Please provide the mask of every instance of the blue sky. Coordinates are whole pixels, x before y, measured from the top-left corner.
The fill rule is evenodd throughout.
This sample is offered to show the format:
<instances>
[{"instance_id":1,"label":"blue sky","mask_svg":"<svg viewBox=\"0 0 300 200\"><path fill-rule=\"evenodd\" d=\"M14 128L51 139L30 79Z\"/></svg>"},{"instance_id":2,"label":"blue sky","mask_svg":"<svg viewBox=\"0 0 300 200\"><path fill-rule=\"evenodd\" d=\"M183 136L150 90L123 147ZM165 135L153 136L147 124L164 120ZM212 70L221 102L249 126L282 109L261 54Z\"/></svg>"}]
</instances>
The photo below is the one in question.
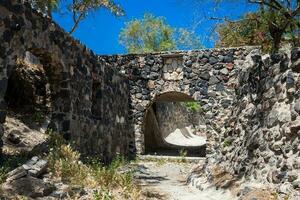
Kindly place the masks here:
<instances>
[{"instance_id":1,"label":"blue sky","mask_svg":"<svg viewBox=\"0 0 300 200\"><path fill-rule=\"evenodd\" d=\"M119 0L118 3L122 6L126 13L125 17L115 17L107 11L103 9L96 12L90 15L83 21L79 25L78 29L73 34L74 37L78 39L97 54L121 54L126 53L125 48L120 45L118 41L118 36L125 23L135 18L141 18L146 11L156 16L162 16L166 18L167 23L174 27L180 28L178 27L188 28L195 31L200 37L204 46L209 48L213 46L213 42L207 38L212 35L212 28L217 21L207 19L210 17L223 17L227 16L234 19L238 18L246 12L256 9L253 5L245 4L245 0L230 0L230 3L223 3L217 7L219 8L214 11L215 5L211 0L197 0L205 3L196 3L196 0ZM54 20L66 30L70 30L72 23L71 18L68 14L60 13L53 13Z\"/></svg>"}]
</instances>

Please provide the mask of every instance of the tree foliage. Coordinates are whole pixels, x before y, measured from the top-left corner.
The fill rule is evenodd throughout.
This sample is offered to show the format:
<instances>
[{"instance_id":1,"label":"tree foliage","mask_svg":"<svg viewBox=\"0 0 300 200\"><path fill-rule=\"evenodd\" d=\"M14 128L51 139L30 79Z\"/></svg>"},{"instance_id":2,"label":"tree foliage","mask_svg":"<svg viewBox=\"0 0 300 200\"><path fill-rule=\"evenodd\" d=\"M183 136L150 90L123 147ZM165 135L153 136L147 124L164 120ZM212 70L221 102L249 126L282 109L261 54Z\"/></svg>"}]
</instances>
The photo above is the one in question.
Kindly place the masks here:
<instances>
[{"instance_id":1,"label":"tree foliage","mask_svg":"<svg viewBox=\"0 0 300 200\"><path fill-rule=\"evenodd\" d=\"M66 8L67 6L67 11L71 14L72 18L73 24L69 32L72 33L76 30L80 22L85 19L88 15L100 9L106 9L116 16L122 16L124 15L124 11L121 6L117 4L114 0L74 0L70 1L58 0L32 0L32 2L33 6L39 9L43 12L48 14L51 18L51 13L56 10L58 10L59 6L62 2L67 3Z\"/></svg>"},{"instance_id":2,"label":"tree foliage","mask_svg":"<svg viewBox=\"0 0 300 200\"><path fill-rule=\"evenodd\" d=\"M73 3L69 5L69 11L72 12L72 18L74 23L69 33L73 33L77 27L80 21L81 21L87 17L91 12L94 12L102 8L107 9L113 14L116 16L120 16L124 15L124 12L122 8L112 0L73 0Z\"/></svg>"},{"instance_id":3,"label":"tree foliage","mask_svg":"<svg viewBox=\"0 0 300 200\"><path fill-rule=\"evenodd\" d=\"M252 45L262 45L263 49L275 52L279 49L282 44L287 43L294 45L299 45L300 19L300 0L244 0L245 3L255 4L258 5L257 11L244 15L241 19L234 21L230 20L230 16L223 17L223 23L217 26L217 32L219 35L219 41L216 42L217 46L229 46ZM223 2L238 1L236 0L212 0L219 4Z\"/></svg>"},{"instance_id":4,"label":"tree foliage","mask_svg":"<svg viewBox=\"0 0 300 200\"><path fill-rule=\"evenodd\" d=\"M235 21L226 21L218 25L216 30L219 37L216 43L216 47L225 47L242 46L246 45L253 46L259 46L261 45L264 50L270 50L272 45L272 38L268 32L268 28L267 21L262 18L261 17L260 13L248 13L242 17L242 19Z\"/></svg>"},{"instance_id":5,"label":"tree foliage","mask_svg":"<svg viewBox=\"0 0 300 200\"><path fill-rule=\"evenodd\" d=\"M142 53L162 51L179 49L198 48L202 46L199 39L194 33L182 28L178 29L173 28L169 25L168 25L163 17L156 17L152 15L147 13L142 19L135 19L125 24L125 28L123 28L119 36L121 44L126 48L129 53Z\"/></svg>"},{"instance_id":6,"label":"tree foliage","mask_svg":"<svg viewBox=\"0 0 300 200\"><path fill-rule=\"evenodd\" d=\"M51 18L51 12L57 9L59 5L59 0L33 0L32 3L33 7L34 7L41 10L43 13L47 13Z\"/></svg>"}]
</instances>

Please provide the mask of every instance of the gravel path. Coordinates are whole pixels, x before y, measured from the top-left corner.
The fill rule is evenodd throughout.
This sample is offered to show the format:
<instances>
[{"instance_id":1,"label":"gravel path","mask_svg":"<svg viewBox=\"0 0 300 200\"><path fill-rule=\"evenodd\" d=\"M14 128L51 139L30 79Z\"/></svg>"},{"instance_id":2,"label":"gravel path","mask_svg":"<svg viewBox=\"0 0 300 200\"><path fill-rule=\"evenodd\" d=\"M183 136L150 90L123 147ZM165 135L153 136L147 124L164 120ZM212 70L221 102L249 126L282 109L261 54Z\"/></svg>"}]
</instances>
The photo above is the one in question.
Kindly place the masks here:
<instances>
[{"instance_id":1,"label":"gravel path","mask_svg":"<svg viewBox=\"0 0 300 200\"><path fill-rule=\"evenodd\" d=\"M170 162L166 163L152 162L143 162L139 164L139 169L136 173L135 176L138 181L142 187L147 200L154 200L158 199L169 200L233 200L232 196L227 192L216 190L212 188L202 191L201 191L194 187L186 184L186 178L188 171L192 167L191 164L185 163L178 163Z\"/></svg>"}]
</instances>

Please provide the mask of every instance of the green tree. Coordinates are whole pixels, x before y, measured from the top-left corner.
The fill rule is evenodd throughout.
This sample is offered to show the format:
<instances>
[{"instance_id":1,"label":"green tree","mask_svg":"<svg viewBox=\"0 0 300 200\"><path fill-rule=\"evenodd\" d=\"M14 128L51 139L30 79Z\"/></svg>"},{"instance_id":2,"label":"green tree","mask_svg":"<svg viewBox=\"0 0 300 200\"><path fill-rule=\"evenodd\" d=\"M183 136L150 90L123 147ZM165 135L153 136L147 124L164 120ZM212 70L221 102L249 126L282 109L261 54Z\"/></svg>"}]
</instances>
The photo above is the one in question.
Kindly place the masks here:
<instances>
[{"instance_id":1,"label":"green tree","mask_svg":"<svg viewBox=\"0 0 300 200\"><path fill-rule=\"evenodd\" d=\"M43 12L47 13L50 18L53 11L57 11L61 8L59 7L62 2L66 3L67 10L70 15L71 15L73 22L73 24L69 32L71 34L76 30L80 22L85 19L88 15L102 8L109 10L110 12L116 16L122 16L124 15L124 11L120 5L116 4L114 0L74 0L70 1L58 0L32 0L32 2L33 6L39 9Z\"/></svg>"},{"instance_id":2,"label":"green tree","mask_svg":"<svg viewBox=\"0 0 300 200\"><path fill-rule=\"evenodd\" d=\"M58 8L59 4L59 0L34 0L32 1L33 7L35 7L39 9L44 13L48 13L46 14L51 17L52 15L52 11L56 10Z\"/></svg>"},{"instance_id":3,"label":"green tree","mask_svg":"<svg viewBox=\"0 0 300 200\"><path fill-rule=\"evenodd\" d=\"M117 4L112 0L73 0L73 3L69 5L69 11L72 12L72 18L74 23L70 31L70 34L74 32L78 26L79 22L85 19L89 14L98 10L102 8L108 9L110 12L116 16L123 16L124 14L124 10Z\"/></svg>"},{"instance_id":4,"label":"green tree","mask_svg":"<svg viewBox=\"0 0 300 200\"><path fill-rule=\"evenodd\" d=\"M216 47L225 47L242 46L246 45L253 46L262 46L263 50L267 51L271 49L272 43L272 39L268 31L268 27L267 22L262 19L260 13L249 13L245 15L240 19L236 21L225 20L225 22L217 25L216 31L219 37L216 43Z\"/></svg>"},{"instance_id":5,"label":"green tree","mask_svg":"<svg viewBox=\"0 0 300 200\"><path fill-rule=\"evenodd\" d=\"M251 3L259 5L259 11L261 14L261 23L266 22L268 27L268 31L272 39L272 52L276 52L279 48L282 40L288 34L292 36L295 34L299 33L300 27L300 0L247 0Z\"/></svg>"},{"instance_id":6,"label":"green tree","mask_svg":"<svg viewBox=\"0 0 300 200\"><path fill-rule=\"evenodd\" d=\"M276 52L280 47L280 45L287 42L293 45L299 45L300 19L300 0L245 0L244 3L257 4L258 8L256 12L250 13L247 14L237 21L230 20L230 16L227 16L222 19L223 23L217 26L217 31L219 35L219 40L216 45L220 46L252 45L260 44L263 43L263 47L270 50L272 52ZM235 0L211 0L220 5L223 2L237 1ZM195 0L199 2L203 0Z\"/></svg>"},{"instance_id":7,"label":"green tree","mask_svg":"<svg viewBox=\"0 0 300 200\"><path fill-rule=\"evenodd\" d=\"M163 17L156 17L150 14L146 13L142 19L135 19L127 23L120 33L119 38L122 45L126 48L129 53L142 53L163 51L179 49L198 48L202 46L199 39L194 33L182 28L178 29L175 29L168 25Z\"/></svg>"},{"instance_id":8,"label":"green tree","mask_svg":"<svg viewBox=\"0 0 300 200\"><path fill-rule=\"evenodd\" d=\"M218 41L217 39L216 46L219 47L242 46L243 45L257 46L261 46L264 51L275 51L282 45L287 43L295 46L299 45L299 31L296 31L290 27L287 27L276 41L274 39L271 34L269 30L269 22L268 18L270 13L258 11L259 12L248 13L238 20L234 21L230 21L228 20L223 23L217 25ZM276 15L278 16L273 16L279 21L281 15Z\"/></svg>"}]
</instances>

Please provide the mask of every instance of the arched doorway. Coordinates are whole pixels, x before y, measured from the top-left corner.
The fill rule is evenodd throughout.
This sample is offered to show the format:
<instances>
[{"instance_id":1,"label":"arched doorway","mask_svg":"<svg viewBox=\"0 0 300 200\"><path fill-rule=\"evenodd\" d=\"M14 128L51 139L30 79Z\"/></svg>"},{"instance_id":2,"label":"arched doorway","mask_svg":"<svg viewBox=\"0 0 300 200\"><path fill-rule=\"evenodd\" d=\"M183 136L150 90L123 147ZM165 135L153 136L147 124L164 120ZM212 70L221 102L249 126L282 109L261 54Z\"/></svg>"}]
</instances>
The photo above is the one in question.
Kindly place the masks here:
<instances>
[{"instance_id":1,"label":"arched doorway","mask_svg":"<svg viewBox=\"0 0 300 200\"><path fill-rule=\"evenodd\" d=\"M147 109L146 112L143 123L143 127L145 150L145 154L168 155L179 155L183 153L189 156L205 156L206 144L206 132L205 134L206 127L200 103L194 100L193 98L186 94L178 92L169 92L158 95Z\"/></svg>"}]
</instances>

